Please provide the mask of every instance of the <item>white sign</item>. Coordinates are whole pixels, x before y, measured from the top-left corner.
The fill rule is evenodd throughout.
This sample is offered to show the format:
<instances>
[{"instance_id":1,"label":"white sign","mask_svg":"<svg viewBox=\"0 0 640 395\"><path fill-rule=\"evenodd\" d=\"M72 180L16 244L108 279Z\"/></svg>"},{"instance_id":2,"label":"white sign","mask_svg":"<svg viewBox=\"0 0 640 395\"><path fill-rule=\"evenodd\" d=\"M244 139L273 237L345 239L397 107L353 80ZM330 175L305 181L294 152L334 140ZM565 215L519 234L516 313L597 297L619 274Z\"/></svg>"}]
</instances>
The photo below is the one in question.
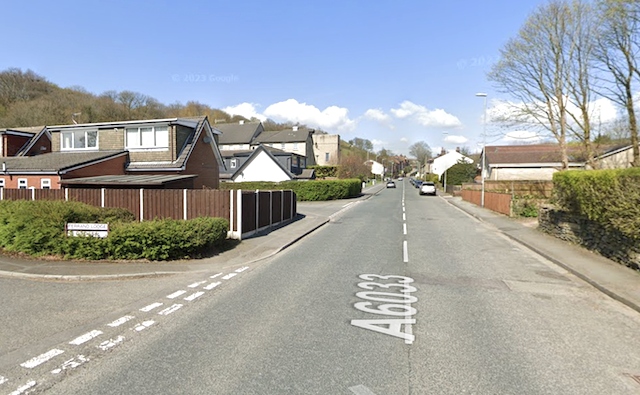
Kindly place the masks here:
<instances>
[{"instance_id":1,"label":"white sign","mask_svg":"<svg viewBox=\"0 0 640 395\"><path fill-rule=\"evenodd\" d=\"M104 238L108 236L109 227L109 223L67 223L65 227L66 227L66 232L68 236L86 236L99 237Z\"/></svg>"}]
</instances>

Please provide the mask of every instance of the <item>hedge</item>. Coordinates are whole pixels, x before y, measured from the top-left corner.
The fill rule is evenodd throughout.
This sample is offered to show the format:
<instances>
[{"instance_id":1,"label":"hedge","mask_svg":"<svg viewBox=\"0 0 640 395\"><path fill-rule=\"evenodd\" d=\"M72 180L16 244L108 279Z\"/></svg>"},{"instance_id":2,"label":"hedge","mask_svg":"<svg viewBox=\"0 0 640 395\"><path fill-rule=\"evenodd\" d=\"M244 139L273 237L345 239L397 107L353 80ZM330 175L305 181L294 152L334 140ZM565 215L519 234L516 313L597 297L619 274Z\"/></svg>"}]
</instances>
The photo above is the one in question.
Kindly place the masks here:
<instances>
[{"instance_id":1,"label":"hedge","mask_svg":"<svg viewBox=\"0 0 640 395\"><path fill-rule=\"evenodd\" d=\"M226 240L229 224L225 219L204 217L186 221L166 219L141 222L136 222L133 214L123 209L104 209L76 202L54 201L0 201L0 247L6 251L23 253L34 256L57 256L69 259L135 259L164 260L200 257ZM67 237L64 233L64 227L67 222L110 223L110 231L107 238L82 237Z\"/></svg>"},{"instance_id":2,"label":"hedge","mask_svg":"<svg viewBox=\"0 0 640 395\"><path fill-rule=\"evenodd\" d=\"M640 168L627 168L629 169L556 172L553 177L554 186L553 197L553 202L568 212L581 216L598 223L609 229L613 229L633 238L640 239Z\"/></svg>"},{"instance_id":3,"label":"hedge","mask_svg":"<svg viewBox=\"0 0 640 395\"><path fill-rule=\"evenodd\" d=\"M359 196L361 193L362 185L360 179L347 179L343 180L324 180L302 181L286 181L278 183L272 182L252 182L230 183L220 183L220 189L268 190L292 190L296 193L298 201L321 201L341 199Z\"/></svg>"}]
</instances>

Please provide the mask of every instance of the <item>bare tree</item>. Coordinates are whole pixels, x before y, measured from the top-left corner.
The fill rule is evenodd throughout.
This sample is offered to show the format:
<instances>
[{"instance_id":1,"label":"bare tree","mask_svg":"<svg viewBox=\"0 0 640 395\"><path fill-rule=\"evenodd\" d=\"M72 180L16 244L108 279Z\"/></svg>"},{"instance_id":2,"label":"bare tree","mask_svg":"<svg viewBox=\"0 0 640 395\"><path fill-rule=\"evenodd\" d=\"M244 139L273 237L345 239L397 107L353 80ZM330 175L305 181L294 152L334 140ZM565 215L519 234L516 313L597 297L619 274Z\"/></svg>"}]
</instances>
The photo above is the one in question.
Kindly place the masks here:
<instances>
[{"instance_id":1,"label":"bare tree","mask_svg":"<svg viewBox=\"0 0 640 395\"><path fill-rule=\"evenodd\" d=\"M409 154L415 157L419 161L421 165L424 165L428 159L430 159L433 155L431 149L427 143L423 141L420 141L413 144L409 147Z\"/></svg>"},{"instance_id":2,"label":"bare tree","mask_svg":"<svg viewBox=\"0 0 640 395\"><path fill-rule=\"evenodd\" d=\"M640 4L635 0L603 0L600 4L600 29L594 55L603 73L599 74L604 83L599 93L621 106L626 114L626 118L633 151L633 158L632 165L636 167L640 166L640 153L637 115L635 111L634 92L640 73L636 57L640 54Z\"/></svg>"},{"instance_id":3,"label":"bare tree","mask_svg":"<svg viewBox=\"0 0 640 395\"><path fill-rule=\"evenodd\" d=\"M538 8L527 20L515 38L510 39L501 51L501 57L488 74L488 78L504 93L509 94L517 100L511 107L505 120L510 122L525 123L549 132L558 142L561 152L562 169L568 169L567 141L568 133L575 131L569 123L581 118L569 112L571 105L576 106L576 102L571 102L569 98L587 94L588 80L574 80L578 77L585 78L582 69L585 54L581 52L580 43L576 39L576 33L582 20L574 14L582 5L577 1L571 2L555 0ZM579 101L579 107L587 108L589 100L588 96ZM582 122L588 122L588 112L586 119L582 117ZM582 126L589 128L588 123Z\"/></svg>"}]
</instances>

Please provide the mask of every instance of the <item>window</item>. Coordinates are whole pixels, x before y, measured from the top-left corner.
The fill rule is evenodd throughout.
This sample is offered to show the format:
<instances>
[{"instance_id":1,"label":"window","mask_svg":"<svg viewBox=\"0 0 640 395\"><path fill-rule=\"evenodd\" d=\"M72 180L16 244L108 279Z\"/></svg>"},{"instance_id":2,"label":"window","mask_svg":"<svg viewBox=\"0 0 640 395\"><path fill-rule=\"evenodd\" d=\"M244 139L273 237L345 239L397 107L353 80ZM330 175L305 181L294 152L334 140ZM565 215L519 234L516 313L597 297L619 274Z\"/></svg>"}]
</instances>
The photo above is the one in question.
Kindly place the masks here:
<instances>
[{"instance_id":1,"label":"window","mask_svg":"<svg viewBox=\"0 0 640 395\"><path fill-rule=\"evenodd\" d=\"M293 150L296 151L298 150L298 143L293 143Z\"/></svg>"},{"instance_id":2,"label":"window","mask_svg":"<svg viewBox=\"0 0 640 395\"><path fill-rule=\"evenodd\" d=\"M74 131L67 131L61 132L61 150L72 150L93 149L97 148L97 130L89 130L85 131L79 130Z\"/></svg>"},{"instance_id":3,"label":"window","mask_svg":"<svg viewBox=\"0 0 640 395\"><path fill-rule=\"evenodd\" d=\"M41 189L51 189L51 180L49 179L41 179Z\"/></svg>"},{"instance_id":4,"label":"window","mask_svg":"<svg viewBox=\"0 0 640 395\"><path fill-rule=\"evenodd\" d=\"M325 162L329 162L330 157L330 153L326 152L325 155Z\"/></svg>"},{"instance_id":5,"label":"window","mask_svg":"<svg viewBox=\"0 0 640 395\"><path fill-rule=\"evenodd\" d=\"M0 188L4 188L5 186L5 182L4 178L1 178L0 181Z\"/></svg>"},{"instance_id":6,"label":"window","mask_svg":"<svg viewBox=\"0 0 640 395\"><path fill-rule=\"evenodd\" d=\"M168 126L147 126L143 127L126 128L126 147L136 149L159 148L168 148Z\"/></svg>"},{"instance_id":7,"label":"window","mask_svg":"<svg viewBox=\"0 0 640 395\"><path fill-rule=\"evenodd\" d=\"M230 167L232 168L236 168L237 166L237 160L235 159L231 159L230 163Z\"/></svg>"},{"instance_id":8,"label":"window","mask_svg":"<svg viewBox=\"0 0 640 395\"><path fill-rule=\"evenodd\" d=\"M283 151L285 148L285 143L281 143L280 145L282 146L280 147Z\"/></svg>"},{"instance_id":9,"label":"window","mask_svg":"<svg viewBox=\"0 0 640 395\"><path fill-rule=\"evenodd\" d=\"M18 188L21 189L27 189L28 185L28 180L25 178L19 178L18 181Z\"/></svg>"}]
</instances>

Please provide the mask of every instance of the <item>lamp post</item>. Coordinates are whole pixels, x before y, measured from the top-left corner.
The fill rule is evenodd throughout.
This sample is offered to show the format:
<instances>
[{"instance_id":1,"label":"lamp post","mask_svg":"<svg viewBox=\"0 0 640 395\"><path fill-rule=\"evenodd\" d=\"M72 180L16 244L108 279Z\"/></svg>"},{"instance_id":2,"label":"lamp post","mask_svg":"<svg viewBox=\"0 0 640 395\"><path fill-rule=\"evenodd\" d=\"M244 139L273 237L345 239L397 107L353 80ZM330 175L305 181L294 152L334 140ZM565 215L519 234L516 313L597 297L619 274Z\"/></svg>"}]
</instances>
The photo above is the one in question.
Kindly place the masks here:
<instances>
[{"instance_id":1,"label":"lamp post","mask_svg":"<svg viewBox=\"0 0 640 395\"><path fill-rule=\"evenodd\" d=\"M486 126L487 104L487 93L476 93L476 97L483 97L484 99L483 129L482 136L482 144L481 167L481 207L484 207L485 189L485 164L486 132Z\"/></svg>"}]
</instances>

